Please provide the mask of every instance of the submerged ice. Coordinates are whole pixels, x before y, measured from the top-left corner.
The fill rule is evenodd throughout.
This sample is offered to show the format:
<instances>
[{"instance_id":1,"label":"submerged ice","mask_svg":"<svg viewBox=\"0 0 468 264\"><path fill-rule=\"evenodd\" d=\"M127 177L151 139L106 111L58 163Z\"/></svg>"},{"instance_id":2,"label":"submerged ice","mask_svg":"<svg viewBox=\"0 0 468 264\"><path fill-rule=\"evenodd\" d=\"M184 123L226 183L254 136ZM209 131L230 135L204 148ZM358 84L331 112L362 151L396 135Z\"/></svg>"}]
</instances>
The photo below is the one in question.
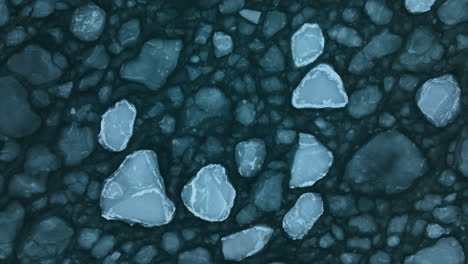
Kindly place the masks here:
<instances>
[{"instance_id":1,"label":"submerged ice","mask_svg":"<svg viewBox=\"0 0 468 264\"><path fill-rule=\"evenodd\" d=\"M189 211L196 216L206 221L215 222L223 221L227 219L234 204L236 192L229 180L227 176L225 168L217 164L211 164L202 168L197 172L196 176L189 181L184 187L181 194L182 201Z\"/></svg>"},{"instance_id":2,"label":"submerged ice","mask_svg":"<svg viewBox=\"0 0 468 264\"><path fill-rule=\"evenodd\" d=\"M293 91L292 98L292 105L296 108L314 108L318 109L323 108L343 108L348 102L348 97L344 88L341 77L335 71L332 66L325 64L319 64L307 73L295 90Z\"/></svg>"},{"instance_id":3,"label":"submerged ice","mask_svg":"<svg viewBox=\"0 0 468 264\"><path fill-rule=\"evenodd\" d=\"M174 203L166 196L164 182L159 170L158 160L155 152L151 150L140 150L128 155L113 175L105 181L102 191L100 203L103 217L109 220L120 220L132 224L137 223L147 227L160 226L169 223L173 218L175 211Z\"/></svg>"}]
</instances>

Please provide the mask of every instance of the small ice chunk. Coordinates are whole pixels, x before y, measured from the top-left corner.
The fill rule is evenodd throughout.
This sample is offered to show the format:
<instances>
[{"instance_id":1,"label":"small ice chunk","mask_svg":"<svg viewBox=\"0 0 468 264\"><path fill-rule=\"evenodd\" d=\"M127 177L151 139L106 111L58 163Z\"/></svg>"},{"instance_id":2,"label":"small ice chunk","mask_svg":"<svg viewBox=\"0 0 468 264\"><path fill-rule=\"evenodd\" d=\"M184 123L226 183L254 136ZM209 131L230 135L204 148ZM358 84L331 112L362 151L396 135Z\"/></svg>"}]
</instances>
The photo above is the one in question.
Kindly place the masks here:
<instances>
[{"instance_id":1,"label":"small ice chunk","mask_svg":"<svg viewBox=\"0 0 468 264\"><path fill-rule=\"evenodd\" d=\"M74 36L80 40L88 42L97 40L101 35L104 30L106 18L106 14L104 10L94 4L87 4L76 9L73 13L71 18L70 29Z\"/></svg>"},{"instance_id":2,"label":"small ice chunk","mask_svg":"<svg viewBox=\"0 0 468 264\"><path fill-rule=\"evenodd\" d=\"M296 108L300 109L305 108L343 108L348 102L348 97L344 88L341 77L336 73L332 66L325 64L319 64L307 73L295 90L293 91L292 100L292 105Z\"/></svg>"},{"instance_id":3,"label":"small ice chunk","mask_svg":"<svg viewBox=\"0 0 468 264\"><path fill-rule=\"evenodd\" d=\"M223 32L215 32L213 38L213 42L215 55L217 58L225 56L231 53L233 49L233 41L231 37L227 34Z\"/></svg>"},{"instance_id":4,"label":"small ice chunk","mask_svg":"<svg viewBox=\"0 0 468 264\"><path fill-rule=\"evenodd\" d=\"M463 249L459 242L453 237L446 238L441 238L432 246L422 249L413 255L405 258L404 264L439 264L443 263L450 264L461 264L465 263L465 258Z\"/></svg>"},{"instance_id":5,"label":"small ice chunk","mask_svg":"<svg viewBox=\"0 0 468 264\"><path fill-rule=\"evenodd\" d=\"M369 17L372 22L378 25L384 25L390 23L391 20L393 16L393 11L389 8L386 5L384 0L368 0L365 5L365 11L366 13Z\"/></svg>"},{"instance_id":6,"label":"small ice chunk","mask_svg":"<svg viewBox=\"0 0 468 264\"><path fill-rule=\"evenodd\" d=\"M267 39L271 37L285 27L287 23L287 17L285 13L277 11L271 11L266 14L264 21L263 29L262 31L264 35Z\"/></svg>"},{"instance_id":7,"label":"small ice chunk","mask_svg":"<svg viewBox=\"0 0 468 264\"><path fill-rule=\"evenodd\" d=\"M172 255L176 253L180 248L182 243L180 238L178 234L174 232L167 232L163 234L161 241L161 245L163 249L167 252Z\"/></svg>"},{"instance_id":8,"label":"small ice chunk","mask_svg":"<svg viewBox=\"0 0 468 264\"><path fill-rule=\"evenodd\" d=\"M244 126L248 126L254 122L255 120L256 112L255 105L249 101L244 99L237 104L235 112L235 117L238 122Z\"/></svg>"},{"instance_id":9,"label":"small ice chunk","mask_svg":"<svg viewBox=\"0 0 468 264\"><path fill-rule=\"evenodd\" d=\"M348 104L347 109L350 115L354 118L359 119L370 115L376 111L383 96L378 87L374 85L370 85L365 88L354 91L351 96Z\"/></svg>"},{"instance_id":10,"label":"small ice chunk","mask_svg":"<svg viewBox=\"0 0 468 264\"><path fill-rule=\"evenodd\" d=\"M251 22L255 24L258 24L260 20L261 14L261 12L256 10L248 9L243 9L239 11L239 13L242 17Z\"/></svg>"},{"instance_id":11,"label":"small ice chunk","mask_svg":"<svg viewBox=\"0 0 468 264\"><path fill-rule=\"evenodd\" d=\"M283 198L283 186L284 174L271 170L269 170L261 174L258 180L255 184L254 191L254 202L255 206L262 210L266 212L271 212L276 211L280 209Z\"/></svg>"},{"instance_id":12,"label":"small ice chunk","mask_svg":"<svg viewBox=\"0 0 468 264\"><path fill-rule=\"evenodd\" d=\"M256 138L245 141L240 142L236 145L235 150L235 157L238 169L239 174L244 177L250 177L254 176L261 170L266 154L266 149L264 141Z\"/></svg>"},{"instance_id":13,"label":"small ice chunk","mask_svg":"<svg viewBox=\"0 0 468 264\"><path fill-rule=\"evenodd\" d=\"M181 194L182 200L184 204L191 213L204 220L212 222L219 222L227 219L234 204L236 192L228 178L224 167L217 164L211 164L202 168L197 172L196 176L189 181L184 187Z\"/></svg>"},{"instance_id":14,"label":"small ice chunk","mask_svg":"<svg viewBox=\"0 0 468 264\"><path fill-rule=\"evenodd\" d=\"M221 14L231 14L236 12L243 8L245 5L245 0L222 0L222 3L219 4L218 8Z\"/></svg>"},{"instance_id":15,"label":"small ice chunk","mask_svg":"<svg viewBox=\"0 0 468 264\"><path fill-rule=\"evenodd\" d=\"M49 51L38 45L34 44L30 44L10 57L6 65L10 71L24 78L32 84L35 85L40 85L54 81L55 81L61 77L63 73L62 69L65 68L57 62L57 58L64 58L63 55L57 52L53 54Z\"/></svg>"},{"instance_id":16,"label":"small ice chunk","mask_svg":"<svg viewBox=\"0 0 468 264\"><path fill-rule=\"evenodd\" d=\"M468 21L468 0L447 0L438 8L437 13L439 18L444 24L449 25L455 25L463 22Z\"/></svg>"},{"instance_id":17,"label":"small ice chunk","mask_svg":"<svg viewBox=\"0 0 468 264\"><path fill-rule=\"evenodd\" d=\"M7 3L6 5L6 0L0 0L0 27L4 25L8 22L10 17L10 13L8 7Z\"/></svg>"},{"instance_id":18,"label":"small ice chunk","mask_svg":"<svg viewBox=\"0 0 468 264\"><path fill-rule=\"evenodd\" d=\"M121 78L139 83L144 85L151 90L157 90L165 84L168 77L173 72L177 65L180 53L182 49L182 40L172 40L152 39L145 42L140 50L138 57L127 62L121 67L120 72Z\"/></svg>"},{"instance_id":19,"label":"small ice chunk","mask_svg":"<svg viewBox=\"0 0 468 264\"><path fill-rule=\"evenodd\" d=\"M58 141L58 148L61 153L64 157L65 165L71 166L78 165L81 161L85 159L94 151L95 145L95 134L90 127L79 127L76 123L72 123L71 125L62 129L60 137Z\"/></svg>"},{"instance_id":20,"label":"small ice chunk","mask_svg":"<svg viewBox=\"0 0 468 264\"><path fill-rule=\"evenodd\" d=\"M343 45L349 47L358 47L362 45L363 44L363 40L360 35L355 29L339 24L337 24L327 31L330 38Z\"/></svg>"},{"instance_id":21,"label":"small ice chunk","mask_svg":"<svg viewBox=\"0 0 468 264\"><path fill-rule=\"evenodd\" d=\"M212 258L210 253L207 249L199 247L197 247L197 248L190 250L182 252L178 257L178 264L211 264L212 262Z\"/></svg>"},{"instance_id":22,"label":"small ice chunk","mask_svg":"<svg viewBox=\"0 0 468 264\"><path fill-rule=\"evenodd\" d=\"M121 220L131 224L138 223L145 227L161 226L168 223L173 219L175 211L175 207L173 203L167 196L165 192L164 181L159 170L157 155L153 150L140 150L128 155L111 177L106 180L102 190L100 202L103 217L108 220Z\"/></svg>"},{"instance_id":23,"label":"small ice chunk","mask_svg":"<svg viewBox=\"0 0 468 264\"><path fill-rule=\"evenodd\" d=\"M27 235L26 234L20 245L17 249L17 256L21 261L23 263L54 263L57 259L61 259L61 256L69 245L74 233L73 229L64 221L60 218L56 216L50 216L37 223L33 224L31 229Z\"/></svg>"},{"instance_id":24,"label":"small ice chunk","mask_svg":"<svg viewBox=\"0 0 468 264\"><path fill-rule=\"evenodd\" d=\"M417 104L419 108L424 115L431 123L437 127L444 127L456 117L460 110L460 89L456 80L452 75L448 74L426 81L418 91L416 98Z\"/></svg>"},{"instance_id":25,"label":"small ice chunk","mask_svg":"<svg viewBox=\"0 0 468 264\"><path fill-rule=\"evenodd\" d=\"M25 211L22 205L18 201L13 201L0 211L0 260L6 259L10 256L13 251L15 244L16 237L21 229L23 222Z\"/></svg>"},{"instance_id":26,"label":"small ice chunk","mask_svg":"<svg viewBox=\"0 0 468 264\"><path fill-rule=\"evenodd\" d=\"M405 8L411 13L416 14L423 13L429 11L436 0L405 0Z\"/></svg>"},{"instance_id":27,"label":"small ice chunk","mask_svg":"<svg viewBox=\"0 0 468 264\"><path fill-rule=\"evenodd\" d=\"M255 225L255 226L227 236L222 238L222 251L225 259L232 261L240 261L259 252L266 246L270 239L273 233L273 229L267 226L263 225Z\"/></svg>"},{"instance_id":28,"label":"small ice chunk","mask_svg":"<svg viewBox=\"0 0 468 264\"><path fill-rule=\"evenodd\" d=\"M315 61L322 53L324 48L325 42L321 28L318 24L304 23L293 35L291 41L291 47L293 59L296 67L302 67L307 65Z\"/></svg>"},{"instance_id":29,"label":"small ice chunk","mask_svg":"<svg viewBox=\"0 0 468 264\"><path fill-rule=\"evenodd\" d=\"M289 187L292 188L312 186L316 182L326 176L327 173L333 162L333 154L312 135L303 133L299 133L299 141L298 148L296 151L291 169L291 178L289 183Z\"/></svg>"},{"instance_id":30,"label":"small ice chunk","mask_svg":"<svg viewBox=\"0 0 468 264\"><path fill-rule=\"evenodd\" d=\"M322 198L319 194L311 193L303 193L298 199L294 205L286 214L283 219L282 224L283 228L290 238L294 240L301 239L307 234L324 211Z\"/></svg>"},{"instance_id":31,"label":"small ice chunk","mask_svg":"<svg viewBox=\"0 0 468 264\"><path fill-rule=\"evenodd\" d=\"M101 124L100 123L101 128L100 132L98 136L98 140L101 145L108 150L116 152L122 151L126 148L131 137L133 133L133 128L137 112L135 106L126 100L123 100L118 102L112 107L107 110L102 117Z\"/></svg>"},{"instance_id":32,"label":"small ice chunk","mask_svg":"<svg viewBox=\"0 0 468 264\"><path fill-rule=\"evenodd\" d=\"M39 115L34 112L29 103L28 98L28 93L21 83L11 76L6 76L4 77L0 77L0 135L10 137L17 138L31 135L39 128L42 121ZM4 156L5 152L0 155Z\"/></svg>"}]
</instances>

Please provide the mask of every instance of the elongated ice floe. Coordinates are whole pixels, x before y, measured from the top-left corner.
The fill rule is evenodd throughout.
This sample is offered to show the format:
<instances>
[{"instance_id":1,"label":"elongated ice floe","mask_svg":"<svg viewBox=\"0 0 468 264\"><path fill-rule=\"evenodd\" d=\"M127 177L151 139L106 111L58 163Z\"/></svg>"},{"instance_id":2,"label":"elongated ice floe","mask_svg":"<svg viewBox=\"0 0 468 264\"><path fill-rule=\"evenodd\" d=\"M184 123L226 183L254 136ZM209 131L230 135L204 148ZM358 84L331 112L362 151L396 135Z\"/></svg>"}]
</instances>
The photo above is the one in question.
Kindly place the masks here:
<instances>
[{"instance_id":1,"label":"elongated ice floe","mask_svg":"<svg viewBox=\"0 0 468 264\"><path fill-rule=\"evenodd\" d=\"M158 160L155 152L150 150L139 150L127 156L119 167L110 178L106 179L101 194L100 204L102 212L102 216L108 220L120 220L132 224L138 223L146 227L160 226L168 223L173 219L175 211L175 207L173 203L167 196L165 192L164 181L159 171Z\"/></svg>"},{"instance_id":2,"label":"elongated ice floe","mask_svg":"<svg viewBox=\"0 0 468 264\"><path fill-rule=\"evenodd\" d=\"M196 216L206 221L215 222L223 221L227 219L234 204L236 192L228 178L224 167L217 164L210 164L200 169L194 178L191 179L184 187L181 194L182 201L189 211Z\"/></svg>"},{"instance_id":3,"label":"elongated ice floe","mask_svg":"<svg viewBox=\"0 0 468 264\"><path fill-rule=\"evenodd\" d=\"M240 261L261 251L267 244L271 238L273 233L273 229L265 225L255 225L255 226L227 236L222 238L222 251L225 259L233 261Z\"/></svg>"},{"instance_id":4,"label":"elongated ice floe","mask_svg":"<svg viewBox=\"0 0 468 264\"><path fill-rule=\"evenodd\" d=\"M107 110L102 117L100 126L101 128L98 138L99 143L107 150L116 152L123 151L127 146L130 139L133 134L133 129L137 111L134 105L125 100L121 100L112 107Z\"/></svg>"},{"instance_id":5,"label":"elongated ice floe","mask_svg":"<svg viewBox=\"0 0 468 264\"><path fill-rule=\"evenodd\" d=\"M345 107L348 102L348 97L343 85L342 79L335 71L332 66L325 64L319 64L307 73L293 92L291 101L293 106L298 109L307 108L313 108L317 109L326 108L340 108Z\"/></svg>"},{"instance_id":6,"label":"elongated ice floe","mask_svg":"<svg viewBox=\"0 0 468 264\"><path fill-rule=\"evenodd\" d=\"M284 217L282 224L283 228L290 238L295 239L293 240L301 239L309 232L317 220L322 215L324 211L322 198L319 194L311 193L303 193L298 199L295 204L287 213Z\"/></svg>"}]
</instances>

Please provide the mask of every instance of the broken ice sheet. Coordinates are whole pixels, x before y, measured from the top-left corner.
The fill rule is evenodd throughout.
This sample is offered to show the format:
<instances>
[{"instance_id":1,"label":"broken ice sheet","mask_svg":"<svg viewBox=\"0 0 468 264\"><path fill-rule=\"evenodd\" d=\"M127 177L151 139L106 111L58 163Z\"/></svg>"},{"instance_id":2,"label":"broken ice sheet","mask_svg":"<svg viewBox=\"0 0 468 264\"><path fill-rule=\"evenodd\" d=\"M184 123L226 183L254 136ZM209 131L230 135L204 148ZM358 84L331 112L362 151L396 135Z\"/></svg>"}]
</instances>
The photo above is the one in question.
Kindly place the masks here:
<instances>
[{"instance_id":1,"label":"broken ice sheet","mask_svg":"<svg viewBox=\"0 0 468 264\"><path fill-rule=\"evenodd\" d=\"M305 108L314 108L318 109L323 108L343 108L348 102L348 97L344 88L341 77L336 73L332 66L325 64L319 64L307 73L295 90L293 91L292 98L292 105L296 108L300 109Z\"/></svg>"},{"instance_id":2,"label":"broken ice sheet","mask_svg":"<svg viewBox=\"0 0 468 264\"><path fill-rule=\"evenodd\" d=\"M305 66L315 61L322 53L324 48L325 42L320 26L317 24L305 23L294 33L291 39L291 49L294 62L296 67L300 67Z\"/></svg>"},{"instance_id":3,"label":"broken ice sheet","mask_svg":"<svg viewBox=\"0 0 468 264\"><path fill-rule=\"evenodd\" d=\"M299 133L299 145L296 151L291 169L291 178L289 183L289 187L292 188L312 186L316 182L326 176L327 173L333 162L333 154L312 135L303 133Z\"/></svg>"},{"instance_id":4,"label":"broken ice sheet","mask_svg":"<svg viewBox=\"0 0 468 264\"><path fill-rule=\"evenodd\" d=\"M99 143L108 150L117 152L121 151L125 149L133 133L133 128L137 112L135 106L126 100L123 100L118 102L112 107L107 110L102 117L101 124L100 123L101 129L98 138Z\"/></svg>"},{"instance_id":5,"label":"broken ice sheet","mask_svg":"<svg viewBox=\"0 0 468 264\"><path fill-rule=\"evenodd\" d=\"M102 211L102 216L108 220L120 220L132 224L137 223L147 227L160 226L169 223L173 218L175 211L175 207L173 203L167 196L165 192L164 182L159 170L157 155L153 150L140 150L128 155L113 175L105 181L101 195L100 204Z\"/></svg>"},{"instance_id":6,"label":"broken ice sheet","mask_svg":"<svg viewBox=\"0 0 468 264\"><path fill-rule=\"evenodd\" d=\"M181 194L182 199L184 204L191 213L204 220L212 222L218 222L227 219L233 206L236 193L226 174L226 170L223 166L216 164L211 164L202 168L197 172L196 176L189 181L184 187Z\"/></svg>"},{"instance_id":7,"label":"broken ice sheet","mask_svg":"<svg viewBox=\"0 0 468 264\"><path fill-rule=\"evenodd\" d=\"M222 238L222 250L225 260L240 261L244 259L257 253L263 249L269 241L273 233L273 229L267 226L263 225L255 225L255 226L227 236Z\"/></svg>"},{"instance_id":8,"label":"broken ice sheet","mask_svg":"<svg viewBox=\"0 0 468 264\"><path fill-rule=\"evenodd\" d=\"M452 75L444 75L437 78L431 79L425 82L418 92L416 96L417 105L426 118L434 125L437 127L444 127L456 117L460 109L460 89L456 80Z\"/></svg>"},{"instance_id":9,"label":"broken ice sheet","mask_svg":"<svg viewBox=\"0 0 468 264\"><path fill-rule=\"evenodd\" d=\"M303 193L298 199L293 207L286 214L283 219L282 224L283 228L290 238L295 239L293 240L301 239L308 233L313 226L317 220L324 212L323 203L321 196L317 194L313 193Z\"/></svg>"}]
</instances>

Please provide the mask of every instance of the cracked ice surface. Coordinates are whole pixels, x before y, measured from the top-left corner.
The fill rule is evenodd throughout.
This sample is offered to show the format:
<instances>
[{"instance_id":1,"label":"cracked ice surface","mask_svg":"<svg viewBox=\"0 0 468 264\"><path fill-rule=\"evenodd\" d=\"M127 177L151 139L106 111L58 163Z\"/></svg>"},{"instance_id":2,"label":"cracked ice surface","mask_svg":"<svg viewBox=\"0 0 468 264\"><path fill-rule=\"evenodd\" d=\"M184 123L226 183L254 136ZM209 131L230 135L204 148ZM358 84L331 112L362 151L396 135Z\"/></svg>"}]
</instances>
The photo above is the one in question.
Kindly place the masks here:
<instances>
[{"instance_id":1,"label":"cracked ice surface","mask_svg":"<svg viewBox=\"0 0 468 264\"><path fill-rule=\"evenodd\" d=\"M431 79L425 82L418 92L416 98L418 107L424 115L431 123L437 127L444 127L456 117L460 109L460 89L456 80L452 75L444 75L437 78Z\"/></svg>"},{"instance_id":2,"label":"cracked ice surface","mask_svg":"<svg viewBox=\"0 0 468 264\"><path fill-rule=\"evenodd\" d=\"M108 150L117 152L121 151L125 149L133 133L133 128L137 112L135 106L126 100L123 100L118 102L112 107L108 109L102 117L101 124L101 129L98 138L99 142L102 146Z\"/></svg>"},{"instance_id":3,"label":"cracked ice surface","mask_svg":"<svg viewBox=\"0 0 468 264\"><path fill-rule=\"evenodd\" d=\"M222 251L225 259L227 260L240 261L244 259L257 253L263 249L269 241L273 233L273 229L267 226L263 225L255 225L255 226L227 236L222 238Z\"/></svg>"},{"instance_id":4,"label":"cracked ice surface","mask_svg":"<svg viewBox=\"0 0 468 264\"><path fill-rule=\"evenodd\" d=\"M327 173L333 162L333 154L316 139L313 135L303 133L299 133L299 145L295 154L291 170L291 178L289 183L289 187L292 188L312 186L316 182L326 176Z\"/></svg>"},{"instance_id":5,"label":"cracked ice surface","mask_svg":"<svg viewBox=\"0 0 468 264\"><path fill-rule=\"evenodd\" d=\"M436 0L405 0L405 8L411 13L417 14L419 13L423 13L429 11Z\"/></svg>"},{"instance_id":6,"label":"cracked ice surface","mask_svg":"<svg viewBox=\"0 0 468 264\"><path fill-rule=\"evenodd\" d=\"M191 213L200 218L212 222L218 222L227 219L233 206L236 193L226 174L225 168L223 166L216 164L210 164L200 169L194 178L191 179L184 187L181 194L182 199L184 204Z\"/></svg>"},{"instance_id":7,"label":"cracked ice surface","mask_svg":"<svg viewBox=\"0 0 468 264\"><path fill-rule=\"evenodd\" d=\"M343 108L348 102L348 97L344 88L341 77L336 73L332 66L325 64L319 64L307 73L298 86L293 92L292 99L292 105L296 108L300 109L305 108Z\"/></svg>"},{"instance_id":8,"label":"cracked ice surface","mask_svg":"<svg viewBox=\"0 0 468 264\"><path fill-rule=\"evenodd\" d=\"M160 226L169 223L173 218L175 211L175 207L173 203L167 196L165 192L164 182L159 170L157 155L154 151L148 150L140 150L128 155L113 175L105 181L104 186L102 190L100 204L102 211L102 216L108 220L120 220L132 224L137 223L147 227Z\"/></svg>"},{"instance_id":9,"label":"cracked ice surface","mask_svg":"<svg viewBox=\"0 0 468 264\"><path fill-rule=\"evenodd\" d=\"M315 24L305 23L293 34L291 41L291 49L294 62L297 67L302 67L307 65L313 62L322 54L324 47L325 42L322 31L319 25Z\"/></svg>"},{"instance_id":10,"label":"cracked ice surface","mask_svg":"<svg viewBox=\"0 0 468 264\"><path fill-rule=\"evenodd\" d=\"M301 239L307 234L324 211L322 198L319 194L311 193L303 193L298 199L294 205L286 214L283 219L282 224L283 228L290 238L295 239L293 240Z\"/></svg>"}]
</instances>

